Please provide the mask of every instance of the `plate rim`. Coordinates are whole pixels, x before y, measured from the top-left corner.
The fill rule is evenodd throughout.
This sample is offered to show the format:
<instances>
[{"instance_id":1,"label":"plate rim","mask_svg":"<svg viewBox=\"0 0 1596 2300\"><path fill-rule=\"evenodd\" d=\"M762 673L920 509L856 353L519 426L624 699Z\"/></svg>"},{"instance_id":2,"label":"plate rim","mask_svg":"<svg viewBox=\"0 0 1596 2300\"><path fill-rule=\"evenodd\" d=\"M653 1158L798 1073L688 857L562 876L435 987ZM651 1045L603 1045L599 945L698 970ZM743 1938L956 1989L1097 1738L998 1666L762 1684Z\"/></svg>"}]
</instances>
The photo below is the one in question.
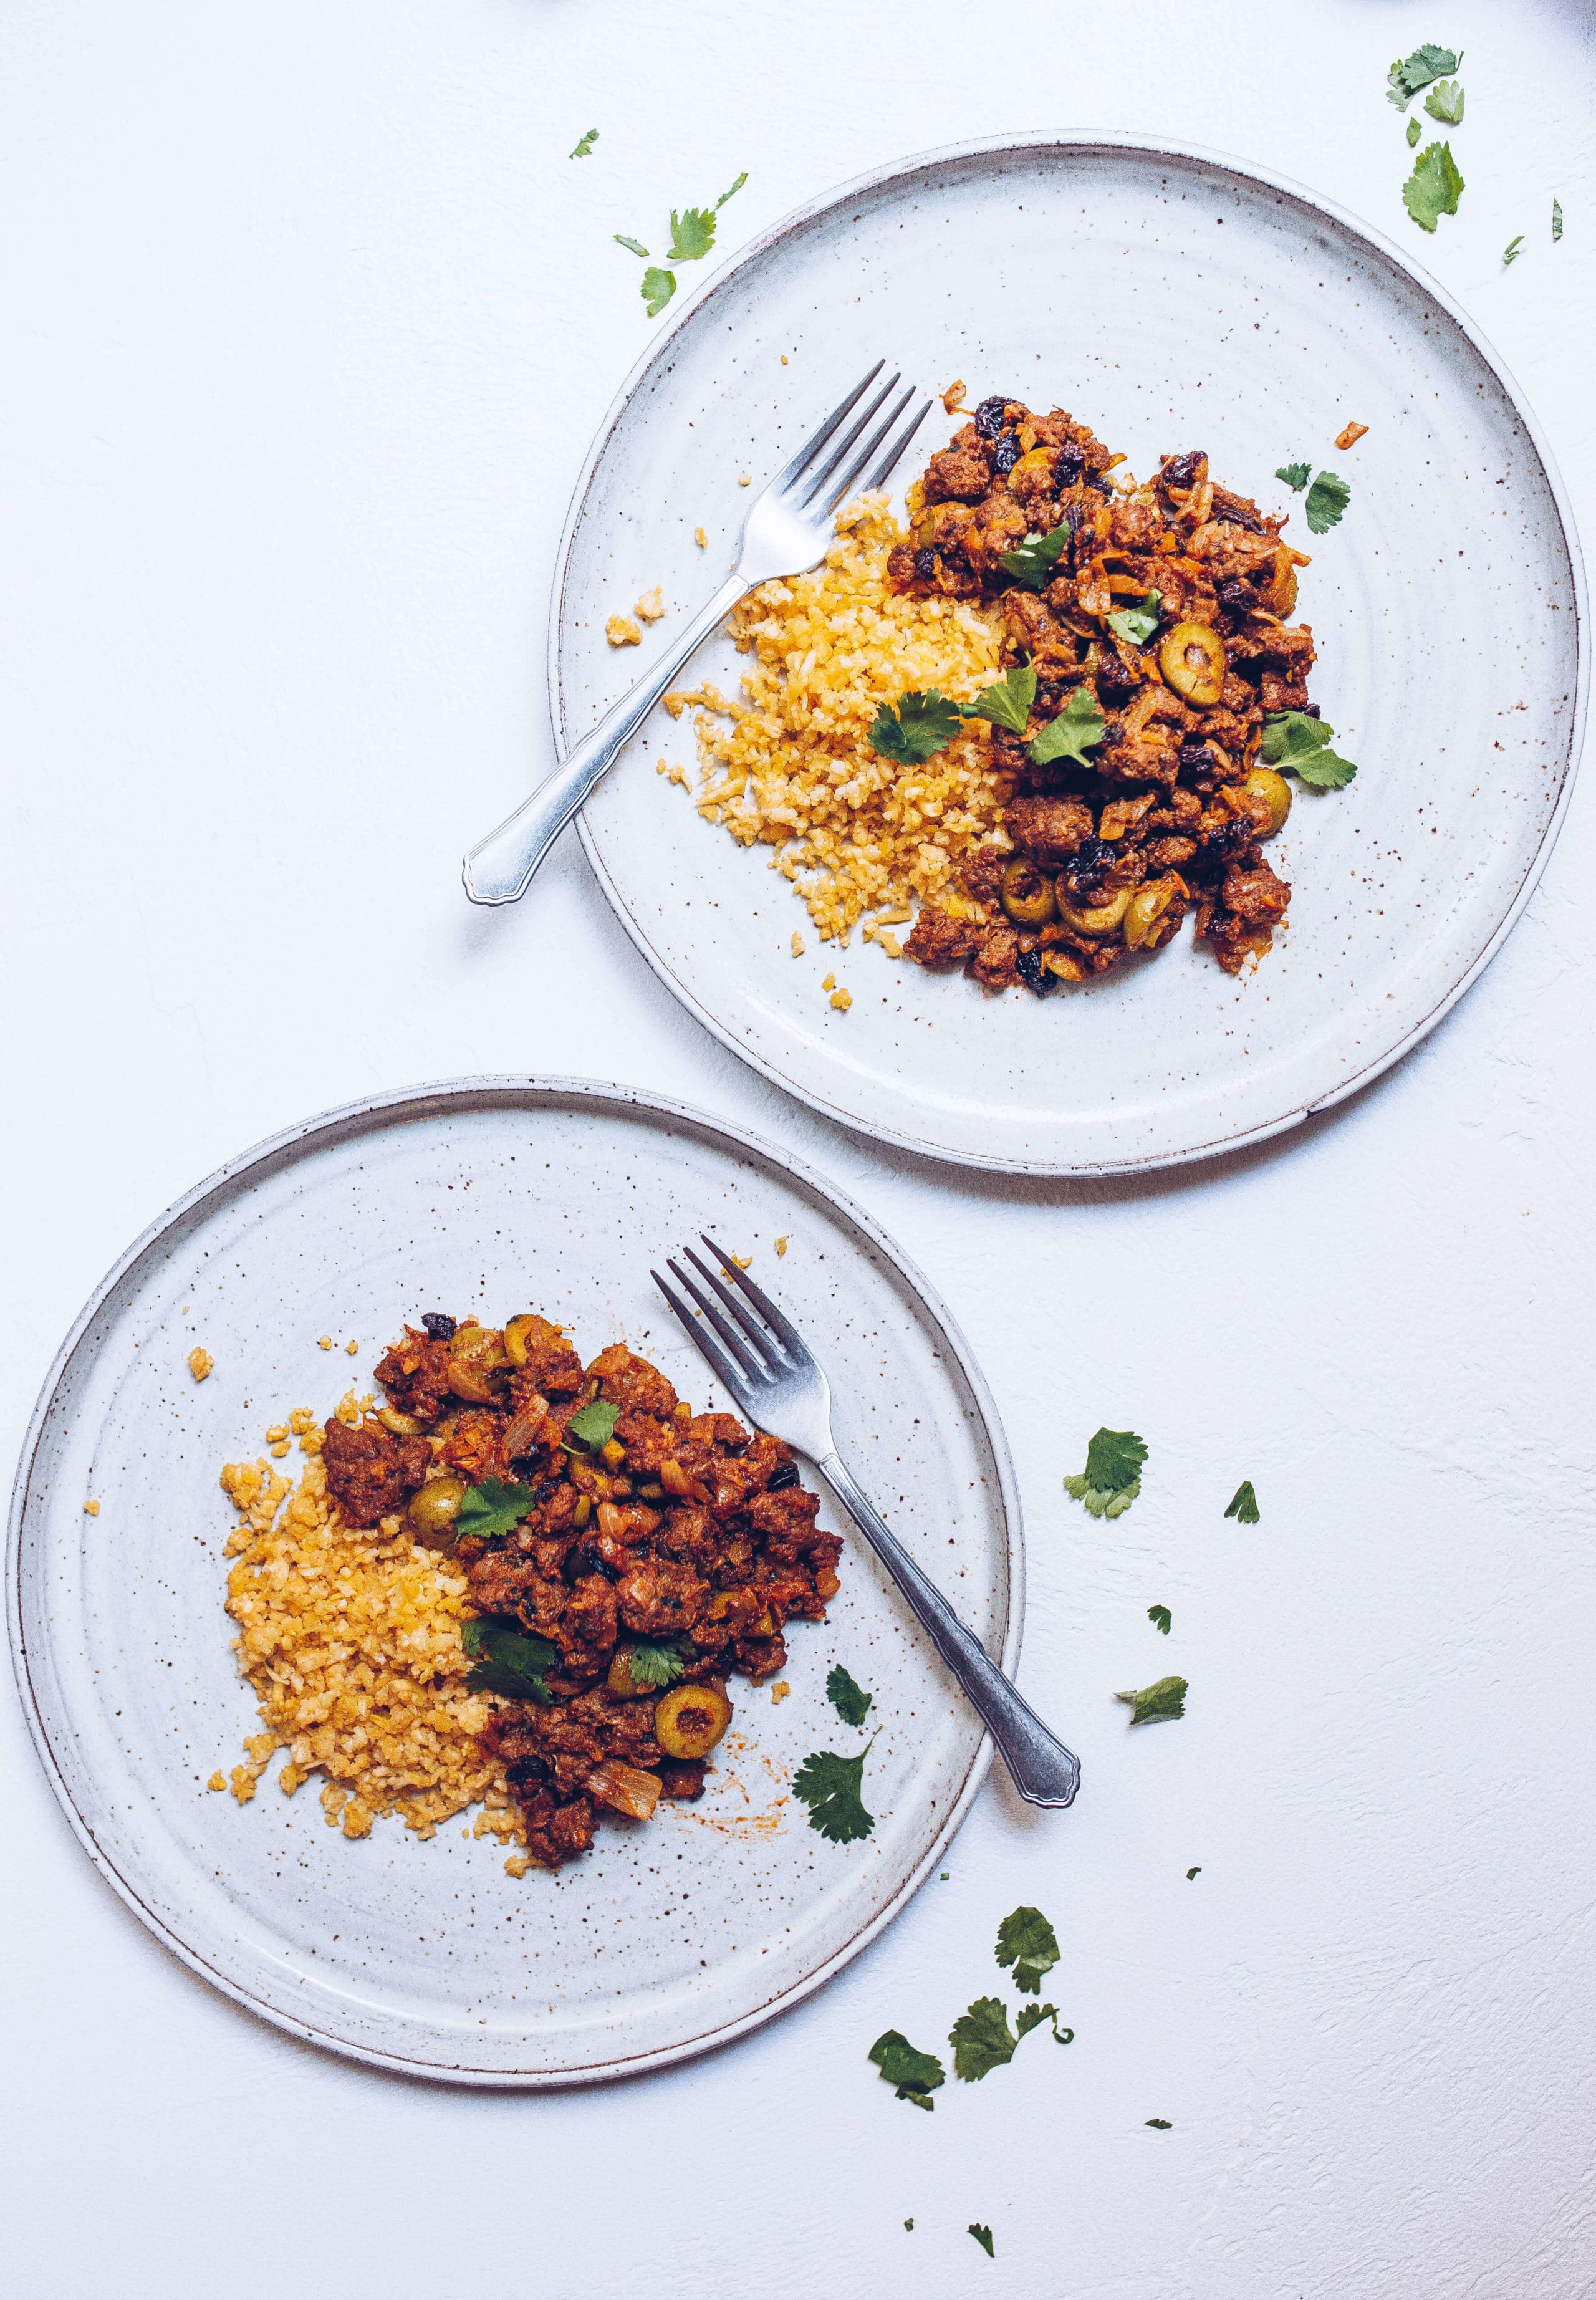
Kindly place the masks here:
<instances>
[{"instance_id":1,"label":"plate rim","mask_svg":"<svg viewBox=\"0 0 1596 2300\"><path fill-rule=\"evenodd\" d=\"M926 170L1035 153L1050 155L1115 154L1217 169L1298 204L1350 233L1433 298L1497 379L1539 459L1555 509L1573 579L1575 671L1567 767L1558 800L1512 902L1482 950L1448 991L1403 1036L1326 1093L1259 1123L1181 1149L1110 1159L1051 1158L956 1148L856 1114L792 1079L743 1041L694 996L631 914L603 861L582 810L575 819L585 855L616 918L669 993L718 1041L782 1092L865 1140L943 1163L984 1171L1082 1179L1115 1179L1177 1168L1261 1145L1359 1094L1415 1049L1457 1004L1497 955L1534 893L1561 832L1577 779L1586 729L1590 679L1587 588L1582 549L1571 500L1547 437L1526 396L1492 344L1446 288L1373 223L1281 172L1210 146L1106 129L1088 138L1018 131L937 146L889 162L828 188L777 220L696 288L628 373L595 432L576 479L557 554L551 590L547 648L550 715L556 756L563 762L569 747L560 638L575 540L596 470L634 397L653 372L669 362L676 340L706 307L735 287L744 271L794 232L831 212Z\"/></svg>"},{"instance_id":2,"label":"plate rim","mask_svg":"<svg viewBox=\"0 0 1596 2300\"><path fill-rule=\"evenodd\" d=\"M702 1129L730 1151L748 1152L798 1179L865 1234L928 1310L968 1388L992 1454L1007 1543L1010 1595L1000 1665L1013 1679L1023 1640L1026 1583L1023 1510L1005 1428L978 1362L937 1290L870 1214L820 1171L754 1131L678 1099L618 1082L551 1074L490 1073L392 1089L332 1108L254 1143L182 1194L142 1230L93 1289L51 1361L29 1422L11 1492L5 1562L7 1629L14 1681L36 1754L75 1838L101 1875L148 1931L195 1974L270 2027L349 2060L394 2074L457 2086L500 2090L558 2090L608 2082L678 2064L728 2045L807 1999L853 1960L904 1910L945 1852L984 1786L995 1753L991 1737L984 1733L960 1791L923 1857L879 1910L819 1967L749 2012L697 2037L636 2054L618 2054L576 2071L505 2071L448 2065L354 2042L262 2001L212 1963L152 1909L97 1842L50 1745L29 1672L21 1604L21 1539L40 1443L65 1370L108 1297L153 1246L209 1198L237 1193L252 1171L294 1152L306 1155L327 1140L517 1096L523 1104L574 1102L620 1115L635 1110Z\"/></svg>"}]
</instances>

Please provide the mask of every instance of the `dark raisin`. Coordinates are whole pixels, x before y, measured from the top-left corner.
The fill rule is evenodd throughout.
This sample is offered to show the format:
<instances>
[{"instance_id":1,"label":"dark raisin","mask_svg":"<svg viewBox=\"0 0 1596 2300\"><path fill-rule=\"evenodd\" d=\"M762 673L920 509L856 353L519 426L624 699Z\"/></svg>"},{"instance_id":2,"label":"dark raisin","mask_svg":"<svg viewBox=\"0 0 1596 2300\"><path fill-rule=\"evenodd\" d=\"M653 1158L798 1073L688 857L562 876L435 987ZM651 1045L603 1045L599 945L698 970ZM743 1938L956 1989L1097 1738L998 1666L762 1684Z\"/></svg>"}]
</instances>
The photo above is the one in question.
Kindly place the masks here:
<instances>
[{"instance_id":1,"label":"dark raisin","mask_svg":"<svg viewBox=\"0 0 1596 2300\"><path fill-rule=\"evenodd\" d=\"M993 460L994 471L998 477L1007 476L1020 458L1022 451L1018 438L1012 433L1005 433L997 442Z\"/></svg>"},{"instance_id":2,"label":"dark raisin","mask_svg":"<svg viewBox=\"0 0 1596 2300\"><path fill-rule=\"evenodd\" d=\"M1065 872L1066 881L1071 895L1078 898L1096 892L1115 860L1115 849L1110 844L1093 835L1084 839Z\"/></svg>"},{"instance_id":3,"label":"dark raisin","mask_svg":"<svg viewBox=\"0 0 1596 2300\"><path fill-rule=\"evenodd\" d=\"M1191 451L1171 458L1162 468L1160 478L1168 488L1189 488L1193 483L1199 465L1206 462L1205 451Z\"/></svg>"},{"instance_id":4,"label":"dark raisin","mask_svg":"<svg viewBox=\"0 0 1596 2300\"><path fill-rule=\"evenodd\" d=\"M1205 768L1209 764L1209 746L1203 738L1187 738L1180 743L1178 757L1179 769L1183 771L1193 772Z\"/></svg>"},{"instance_id":5,"label":"dark raisin","mask_svg":"<svg viewBox=\"0 0 1596 2300\"><path fill-rule=\"evenodd\" d=\"M552 1770L547 1761L540 1755L529 1754L515 1761L506 1769L506 1780L512 1795L520 1801L525 1802L551 1780Z\"/></svg>"},{"instance_id":6,"label":"dark raisin","mask_svg":"<svg viewBox=\"0 0 1596 2300\"><path fill-rule=\"evenodd\" d=\"M1092 475L1089 484L1104 496L1110 497L1113 496L1116 491L1110 477L1105 472Z\"/></svg>"},{"instance_id":7,"label":"dark raisin","mask_svg":"<svg viewBox=\"0 0 1596 2300\"><path fill-rule=\"evenodd\" d=\"M534 1489L534 1506L540 1506L550 1500L564 1481L563 1471L556 1472L539 1482Z\"/></svg>"},{"instance_id":8,"label":"dark raisin","mask_svg":"<svg viewBox=\"0 0 1596 2300\"><path fill-rule=\"evenodd\" d=\"M421 1322L428 1335L435 1340L448 1341L453 1338L457 1329L456 1321L445 1313L423 1313Z\"/></svg>"},{"instance_id":9,"label":"dark raisin","mask_svg":"<svg viewBox=\"0 0 1596 2300\"><path fill-rule=\"evenodd\" d=\"M978 437L989 440L996 438L1002 428L1008 403L1002 396L993 396L983 400L975 412L975 423Z\"/></svg>"},{"instance_id":10,"label":"dark raisin","mask_svg":"<svg viewBox=\"0 0 1596 2300\"><path fill-rule=\"evenodd\" d=\"M579 1546L578 1555L583 1564L612 1583L619 1579L618 1570L606 1560L594 1540L590 1538Z\"/></svg>"},{"instance_id":11,"label":"dark raisin","mask_svg":"<svg viewBox=\"0 0 1596 2300\"><path fill-rule=\"evenodd\" d=\"M1058 450L1055 458L1055 475L1057 483L1060 488L1071 485L1078 480L1084 469L1084 459L1078 448L1072 445L1066 445Z\"/></svg>"},{"instance_id":12,"label":"dark raisin","mask_svg":"<svg viewBox=\"0 0 1596 2300\"><path fill-rule=\"evenodd\" d=\"M1239 578L1232 578L1221 584L1218 596L1220 604L1230 608L1246 610L1257 605L1257 595L1251 585Z\"/></svg>"},{"instance_id":13,"label":"dark raisin","mask_svg":"<svg viewBox=\"0 0 1596 2300\"><path fill-rule=\"evenodd\" d=\"M1045 995L1054 979L1044 965L1039 949L1021 950L1017 955L1016 965L1020 980L1038 996Z\"/></svg>"},{"instance_id":14,"label":"dark raisin","mask_svg":"<svg viewBox=\"0 0 1596 2300\"><path fill-rule=\"evenodd\" d=\"M1311 717L1317 720L1322 717L1321 707L1311 704L1305 704L1298 707L1299 714Z\"/></svg>"},{"instance_id":15,"label":"dark raisin","mask_svg":"<svg viewBox=\"0 0 1596 2300\"><path fill-rule=\"evenodd\" d=\"M772 1474L766 1487L767 1492L777 1492L798 1486L800 1482L800 1473L795 1463L787 1462L780 1464Z\"/></svg>"},{"instance_id":16,"label":"dark raisin","mask_svg":"<svg viewBox=\"0 0 1596 2300\"><path fill-rule=\"evenodd\" d=\"M1099 667L1097 683L1101 698L1111 703L1122 703L1127 700L1139 683L1138 673L1126 666L1118 655L1105 655Z\"/></svg>"},{"instance_id":17,"label":"dark raisin","mask_svg":"<svg viewBox=\"0 0 1596 2300\"><path fill-rule=\"evenodd\" d=\"M917 550L914 555L914 571L917 578L925 580L934 579L935 571L935 554L930 547L923 547Z\"/></svg>"}]
</instances>

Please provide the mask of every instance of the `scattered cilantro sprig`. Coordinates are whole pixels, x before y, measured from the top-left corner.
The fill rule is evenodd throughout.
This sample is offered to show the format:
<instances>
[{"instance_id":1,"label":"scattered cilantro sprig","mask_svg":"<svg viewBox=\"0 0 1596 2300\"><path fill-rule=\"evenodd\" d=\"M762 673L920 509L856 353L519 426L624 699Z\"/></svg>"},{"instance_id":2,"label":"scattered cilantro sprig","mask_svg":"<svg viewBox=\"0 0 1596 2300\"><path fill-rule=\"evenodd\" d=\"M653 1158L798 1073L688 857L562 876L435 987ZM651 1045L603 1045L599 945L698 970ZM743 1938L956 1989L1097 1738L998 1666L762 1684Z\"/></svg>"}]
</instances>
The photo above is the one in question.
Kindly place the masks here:
<instances>
[{"instance_id":1,"label":"scattered cilantro sprig","mask_svg":"<svg viewBox=\"0 0 1596 2300\"><path fill-rule=\"evenodd\" d=\"M1260 1515L1252 1482L1249 1479L1242 1482L1224 1513L1226 1518L1250 1524L1260 1522Z\"/></svg>"},{"instance_id":2,"label":"scattered cilantro sprig","mask_svg":"<svg viewBox=\"0 0 1596 2300\"><path fill-rule=\"evenodd\" d=\"M1266 764L1293 772L1308 787L1320 790L1342 788L1357 775L1357 767L1327 747L1335 731L1326 721L1300 711L1266 714L1260 756Z\"/></svg>"},{"instance_id":3,"label":"scattered cilantro sprig","mask_svg":"<svg viewBox=\"0 0 1596 2300\"><path fill-rule=\"evenodd\" d=\"M1349 483L1338 474L1320 470L1308 490L1304 506L1306 521L1311 533L1323 534L1340 521L1350 501L1351 490Z\"/></svg>"},{"instance_id":4,"label":"scattered cilantro sprig","mask_svg":"<svg viewBox=\"0 0 1596 2300\"><path fill-rule=\"evenodd\" d=\"M1424 109L1427 115L1443 125L1456 126L1460 124L1464 117L1465 94L1460 83L1454 79L1438 79L1429 88L1425 99Z\"/></svg>"},{"instance_id":5,"label":"scattered cilantro sprig","mask_svg":"<svg viewBox=\"0 0 1596 2300\"><path fill-rule=\"evenodd\" d=\"M1157 1629L1168 1636L1172 1627L1172 1614L1169 1607L1161 1604L1154 1604L1148 1608L1148 1618Z\"/></svg>"},{"instance_id":6,"label":"scattered cilantro sprig","mask_svg":"<svg viewBox=\"0 0 1596 2300\"><path fill-rule=\"evenodd\" d=\"M1020 2042L1035 2029L1051 2019L1056 2040L1063 2044L1073 2040L1073 2031L1059 2029L1057 2008L1051 2004L1021 2007L1011 2029L1002 2001L991 1996L978 1998L954 2021L948 2038L954 2053L954 2075L962 2081L977 2082L994 2069L1010 2062Z\"/></svg>"},{"instance_id":7,"label":"scattered cilantro sprig","mask_svg":"<svg viewBox=\"0 0 1596 2300\"><path fill-rule=\"evenodd\" d=\"M1064 1489L1093 1516L1110 1519L1122 1515L1140 1495L1140 1471L1148 1456L1148 1448L1138 1434L1100 1428L1090 1441L1084 1472L1063 1479Z\"/></svg>"},{"instance_id":8,"label":"scattered cilantro sprig","mask_svg":"<svg viewBox=\"0 0 1596 2300\"><path fill-rule=\"evenodd\" d=\"M495 1539L510 1532L527 1516L536 1500L532 1487L491 1476L476 1486L468 1488L461 1498L453 1526L456 1538Z\"/></svg>"},{"instance_id":9,"label":"scattered cilantro sprig","mask_svg":"<svg viewBox=\"0 0 1596 2300\"><path fill-rule=\"evenodd\" d=\"M591 155L594 146L599 138L600 131L595 128L585 132L569 156L571 160Z\"/></svg>"},{"instance_id":10,"label":"scattered cilantro sprig","mask_svg":"<svg viewBox=\"0 0 1596 2300\"><path fill-rule=\"evenodd\" d=\"M992 2229L985 2224L972 2223L968 2226L967 2232L981 2246L990 2258L995 2258Z\"/></svg>"},{"instance_id":11,"label":"scattered cilantro sprig","mask_svg":"<svg viewBox=\"0 0 1596 2300\"><path fill-rule=\"evenodd\" d=\"M1432 83L1457 71L1462 60L1462 54L1427 42L1405 59L1394 62L1388 70L1388 102L1404 112L1412 97Z\"/></svg>"},{"instance_id":12,"label":"scattered cilantro sprig","mask_svg":"<svg viewBox=\"0 0 1596 2300\"><path fill-rule=\"evenodd\" d=\"M863 1804L861 1794L863 1763L873 1742L855 1758L844 1758L833 1752L812 1752L801 1768L793 1783L794 1795L810 1807L809 1825L833 1842L844 1843L869 1837L876 1822Z\"/></svg>"},{"instance_id":13,"label":"scattered cilantro sprig","mask_svg":"<svg viewBox=\"0 0 1596 2300\"><path fill-rule=\"evenodd\" d=\"M1000 1923L994 1953L999 1967L1012 1967L1015 1986L1021 1994L1039 1995L1042 1977L1060 1962L1060 1947L1053 1928L1039 1910L1022 1904Z\"/></svg>"},{"instance_id":14,"label":"scattered cilantro sprig","mask_svg":"<svg viewBox=\"0 0 1596 2300\"><path fill-rule=\"evenodd\" d=\"M1277 468L1274 475L1284 482L1294 491L1300 492L1308 483L1310 474L1310 464L1306 462L1299 462Z\"/></svg>"},{"instance_id":15,"label":"scattered cilantro sprig","mask_svg":"<svg viewBox=\"0 0 1596 2300\"><path fill-rule=\"evenodd\" d=\"M560 1658L558 1648L539 1636L523 1634L498 1620L470 1620L461 1625L461 1647L475 1662L465 1680L470 1689L493 1691L512 1698L530 1699L547 1705L553 1699L544 1679Z\"/></svg>"},{"instance_id":16,"label":"scattered cilantro sprig","mask_svg":"<svg viewBox=\"0 0 1596 2300\"><path fill-rule=\"evenodd\" d=\"M713 247L719 211L747 182L747 171L743 171L711 208L692 207L670 212L670 245L664 260L667 266L703 259ZM677 283L673 270L653 265L644 274L640 288L649 318L659 316L675 294ZM651 252L635 238L614 233L616 242L646 262ZM577 147L571 157L585 156L597 134L595 129Z\"/></svg>"},{"instance_id":17,"label":"scattered cilantro sprig","mask_svg":"<svg viewBox=\"0 0 1596 2300\"><path fill-rule=\"evenodd\" d=\"M867 2057L878 2067L882 2079L896 2088L896 2097L931 2112L935 2107L928 2095L945 2082L944 2064L935 2055L919 2052L899 2031L888 2029L873 2044Z\"/></svg>"},{"instance_id":18,"label":"scattered cilantro sprig","mask_svg":"<svg viewBox=\"0 0 1596 2300\"><path fill-rule=\"evenodd\" d=\"M845 1667L838 1662L829 1672L826 1684L827 1697L846 1723L854 1727L861 1727L873 1701L873 1696L860 1688Z\"/></svg>"},{"instance_id":19,"label":"scattered cilantro sprig","mask_svg":"<svg viewBox=\"0 0 1596 2300\"><path fill-rule=\"evenodd\" d=\"M1554 243L1559 242L1563 236L1564 225L1564 216L1561 202L1554 197L1551 212L1551 238Z\"/></svg>"},{"instance_id":20,"label":"scattered cilantro sprig","mask_svg":"<svg viewBox=\"0 0 1596 2300\"><path fill-rule=\"evenodd\" d=\"M1413 172L1402 187L1403 202L1410 217L1421 229L1434 234L1442 215L1456 215L1465 183L1451 152L1450 144L1434 142L1426 146L1415 160Z\"/></svg>"},{"instance_id":21,"label":"scattered cilantro sprig","mask_svg":"<svg viewBox=\"0 0 1596 2300\"><path fill-rule=\"evenodd\" d=\"M1163 1719L1177 1719L1185 1715L1185 1699L1189 1688L1187 1679L1172 1674L1141 1690L1118 1692L1112 1697L1133 1705L1132 1724Z\"/></svg>"},{"instance_id":22,"label":"scattered cilantro sprig","mask_svg":"<svg viewBox=\"0 0 1596 2300\"><path fill-rule=\"evenodd\" d=\"M1520 233L1512 239L1504 249L1501 260L1504 267L1511 265L1517 258L1523 245L1524 234Z\"/></svg>"}]
</instances>

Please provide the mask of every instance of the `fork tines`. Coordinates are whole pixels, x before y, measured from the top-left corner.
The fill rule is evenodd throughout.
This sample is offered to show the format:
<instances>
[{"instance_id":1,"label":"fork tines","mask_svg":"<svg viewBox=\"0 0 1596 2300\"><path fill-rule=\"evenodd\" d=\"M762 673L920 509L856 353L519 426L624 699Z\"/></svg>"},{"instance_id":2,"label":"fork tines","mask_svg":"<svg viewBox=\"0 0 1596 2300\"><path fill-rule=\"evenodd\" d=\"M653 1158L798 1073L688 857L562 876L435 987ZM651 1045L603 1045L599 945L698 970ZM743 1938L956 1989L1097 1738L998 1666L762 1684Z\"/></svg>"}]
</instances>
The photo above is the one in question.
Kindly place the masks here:
<instances>
[{"instance_id":1,"label":"fork tines","mask_svg":"<svg viewBox=\"0 0 1596 2300\"><path fill-rule=\"evenodd\" d=\"M901 372L894 372L880 388L818 472L813 462L881 373L885 362L877 362L777 477L773 486L778 494L797 494L797 508L815 515L829 515L852 490L881 488L912 439L933 404L927 397L910 421L887 440L916 392L912 384L905 388L869 437L859 442L902 382ZM885 440L889 442L872 468L872 461Z\"/></svg>"},{"instance_id":2,"label":"fork tines","mask_svg":"<svg viewBox=\"0 0 1596 2300\"><path fill-rule=\"evenodd\" d=\"M753 1306L747 1308L691 1246L683 1249L684 1257L702 1281L702 1286L673 1258L666 1266L702 1314L699 1318L656 1271L651 1272L668 1303L724 1386L735 1396L753 1387L772 1383L808 1362L808 1349L789 1320L725 1251L705 1234L702 1240L729 1279ZM706 1321L719 1340L712 1342L704 1329Z\"/></svg>"}]
</instances>

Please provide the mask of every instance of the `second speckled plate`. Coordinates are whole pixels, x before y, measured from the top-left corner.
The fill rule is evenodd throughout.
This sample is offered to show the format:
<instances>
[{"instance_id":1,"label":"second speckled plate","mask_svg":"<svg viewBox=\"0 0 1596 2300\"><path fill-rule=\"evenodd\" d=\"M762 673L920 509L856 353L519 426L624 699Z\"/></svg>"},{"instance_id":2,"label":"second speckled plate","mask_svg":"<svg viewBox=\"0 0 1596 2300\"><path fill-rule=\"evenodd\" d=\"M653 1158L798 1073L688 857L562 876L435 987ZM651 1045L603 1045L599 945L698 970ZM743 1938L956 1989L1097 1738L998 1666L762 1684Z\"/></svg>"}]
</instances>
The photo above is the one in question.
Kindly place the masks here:
<instances>
[{"instance_id":1,"label":"second speckled plate","mask_svg":"<svg viewBox=\"0 0 1596 2300\"><path fill-rule=\"evenodd\" d=\"M831 1371L842 1446L895 1530L1007 1670L1018 1661L1022 1576L1018 1513L1004 1440L979 1373L929 1290L871 1222L812 1171L677 1104L578 1081L482 1080L393 1096L297 1128L204 1182L131 1247L69 1335L34 1418L12 1500L8 1586L13 1658L37 1745L70 1822L104 1875L157 1937L222 1990L292 2033L382 2067L453 2081L521 2086L591 2081L667 2064L744 2033L823 1983L890 1921L939 1857L984 1778L990 1750L976 1719L862 1542L848 1540L827 1621L792 1630L786 1701L733 1680L737 1714L702 1802L600 1832L594 1852L555 1875L506 1876L503 1846L449 1823L424 1845L391 1820L353 1844L325 1824L314 1780L285 1799L272 1767L249 1805L206 1790L259 1722L231 1651L221 1547L235 1521L217 1482L222 1462L258 1455L265 1429L301 1404L325 1417L347 1382L365 1389L384 1343L426 1307L489 1316L533 1306L568 1324L586 1355L620 1338L656 1361L687 1398L726 1405L651 1286L649 1264L704 1229L752 1256ZM871 1740L864 1793L877 1822L867 1841L828 1843L790 1797L791 1775L812 1749L852 1754ZM874 1693L868 1735L844 1727L823 1692L834 1660ZM320 1351L320 1335L359 1338L355 1358ZM186 1361L197 1340L215 1366L197 1385Z\"/></svg>"},{"instance_id":2,"label":"second speckled plate","mask_svg":"<svg viewBox=\"0 0 1596 2300\"><path fill-rule=\"evenodd\" d=\"M972 402L996 389L1072 410L1145 477L1162 453L1201 446L1226 485L1297 512L1289 537L1313 553L1299 604L1320 649L1313 692L1360 776L1339 796L1301 796L1271 856L1295 887L1289 929L1255 975L1233 982L1185 932L1169 953L1043 1003L1015 991L998 1000L864 946L788 948L807 919L764 848L741 851L653 769L661 753L694 770L690 727L656 715L584 811L581 835L603 888L642 952L676 994L727 1046L813 1106L885 1142L999 1170L1093 1174L1161 1166L1262 1139L1352 1092L1418 1042L1490 959L1529 894L1568 797L1584 713L1583 582L1568 510L1534 421L1493 354L1443 291L1369 229L1264 172L1187 149L1018 138L908 160L819 199L751 245L658 337L603 426L578 488L559 566L550 654L558 739L583 731L636 673L640 655L605 646L604 618L659 583L674 617L700 605L725 565L747 501L738 475L764 479L846 388L879 356L935 389L963 378ZM1352 506L1333 534L1309 537L1275 467L1304 456L1351 479ZM733 693L741 662L727 643L700 655L698 669ZM820 979L833 966L853 995L851 1012L832 1010ZM1349 419L1370 427L1351 455L1331 445Z\"/></svg>"}]
</instances>

